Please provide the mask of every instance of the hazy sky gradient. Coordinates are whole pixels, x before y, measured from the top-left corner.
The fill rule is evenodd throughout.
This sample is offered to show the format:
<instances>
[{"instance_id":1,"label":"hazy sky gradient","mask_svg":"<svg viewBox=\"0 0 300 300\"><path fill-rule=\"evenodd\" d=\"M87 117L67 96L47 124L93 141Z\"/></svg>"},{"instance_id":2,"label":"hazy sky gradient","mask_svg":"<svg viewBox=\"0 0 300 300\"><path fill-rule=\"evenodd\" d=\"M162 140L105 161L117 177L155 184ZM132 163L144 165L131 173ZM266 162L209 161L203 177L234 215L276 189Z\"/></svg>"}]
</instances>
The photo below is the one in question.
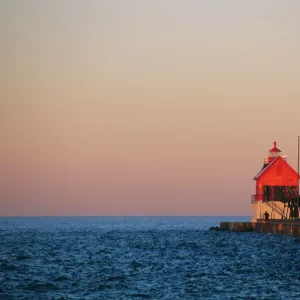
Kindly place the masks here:
<instances>
[{"instance_id":1,"label":"hazy sky gradient","mask_svg":"<svg viewBox=\"0 0 300 300\"><path fill-rule=\"evenodd\" d=\"M255 191L252 179L262 166L263 160L275 139L280 149L288 155L288 163L297 168L297 137L300 133L300 1L292 1L173 1L123 1L22 1L2 0L0 4L0 104L0 139L0 215L250 215L250 195Z\"/></svg>"}]
</instances>

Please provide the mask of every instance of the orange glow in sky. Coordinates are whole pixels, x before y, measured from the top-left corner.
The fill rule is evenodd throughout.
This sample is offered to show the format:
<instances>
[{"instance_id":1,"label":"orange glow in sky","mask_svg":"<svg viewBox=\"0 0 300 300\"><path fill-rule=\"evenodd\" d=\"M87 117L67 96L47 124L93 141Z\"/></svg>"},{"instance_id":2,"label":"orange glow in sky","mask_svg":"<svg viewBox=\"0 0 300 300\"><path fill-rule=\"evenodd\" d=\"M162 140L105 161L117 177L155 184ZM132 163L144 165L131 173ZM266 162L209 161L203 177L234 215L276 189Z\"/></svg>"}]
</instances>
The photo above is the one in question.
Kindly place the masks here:
<instances>
[{"instance_id":1,"label":"orange glow in sky","mask_svg":"<svg viewBox=\"0 0 300 300\"><path fill-rule=\"evenodd\" d=\"M294 169L297 165L297 137L300 133L300 59L300 1L192 1L132 1L13 1L5 0L0 3L1 68L0 73L0 138L0 215L250 215L250 195L256 190L253 178L263 165L263 159L275 139Z\"/></svg>"}]
</instances>

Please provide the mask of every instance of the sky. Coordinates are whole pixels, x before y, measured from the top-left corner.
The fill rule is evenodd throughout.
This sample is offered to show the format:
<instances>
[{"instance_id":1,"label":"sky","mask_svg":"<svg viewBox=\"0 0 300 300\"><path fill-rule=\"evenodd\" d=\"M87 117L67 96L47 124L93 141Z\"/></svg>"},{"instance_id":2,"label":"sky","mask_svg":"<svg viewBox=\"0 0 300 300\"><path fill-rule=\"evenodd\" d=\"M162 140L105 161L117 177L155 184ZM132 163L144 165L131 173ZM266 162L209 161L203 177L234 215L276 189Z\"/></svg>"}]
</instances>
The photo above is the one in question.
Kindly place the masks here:
<instances>
[{"instance_id":1,"label":"sky","mask_svg":"<svg viewBox=\"0 0 300 300\"><path fill-rule=\"evenodd\" d=\"M262 167L263 160L275 140L293 168L297 169L297 138L300 133L300 1L254 0L250 1L228 0L196 1L159 0L39 1L1 0L0 5L0 197L0 216L101 215L251 215L250 195L255 192L254 177Z\"/></svg>"}]
</instances>

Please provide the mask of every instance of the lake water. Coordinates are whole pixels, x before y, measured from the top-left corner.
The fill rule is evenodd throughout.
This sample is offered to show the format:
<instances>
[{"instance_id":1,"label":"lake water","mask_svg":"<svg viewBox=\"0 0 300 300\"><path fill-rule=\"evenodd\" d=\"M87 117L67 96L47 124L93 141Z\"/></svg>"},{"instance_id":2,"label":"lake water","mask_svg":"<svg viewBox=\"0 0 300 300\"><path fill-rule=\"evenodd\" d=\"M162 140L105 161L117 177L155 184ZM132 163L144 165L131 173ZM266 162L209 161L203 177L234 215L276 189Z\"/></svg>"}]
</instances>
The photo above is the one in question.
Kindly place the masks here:
<instances>
[{"instance_id":1,"label":"lake water","mask_svg":"<svg viewBox=\"0 0 300 300\"><path fill-rule=\"evenodd\" d=\"M300 299L300 240L291 237L251 233L237 233L209 231L208 227L217 225L221 221L250 221L249 217L36 217L32 218L0 218L0 300L9 299L175 299Z\"/></svg>"}]
</instances>

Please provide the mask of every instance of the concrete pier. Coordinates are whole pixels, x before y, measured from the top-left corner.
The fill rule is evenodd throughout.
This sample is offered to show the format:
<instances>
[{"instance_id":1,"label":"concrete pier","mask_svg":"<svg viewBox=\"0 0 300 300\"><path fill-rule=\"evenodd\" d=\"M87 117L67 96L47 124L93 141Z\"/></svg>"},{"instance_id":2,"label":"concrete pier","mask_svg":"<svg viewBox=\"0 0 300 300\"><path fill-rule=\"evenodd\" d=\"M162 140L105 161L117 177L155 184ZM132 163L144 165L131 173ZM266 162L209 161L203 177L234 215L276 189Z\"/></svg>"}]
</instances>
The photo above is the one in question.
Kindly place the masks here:
<instances>
[{"instance_id":1,"label":"concrete pier","mask_svg":"<svg viewBox=\"0 0 300 300\"><path fill-rule=\"evenodd\" d=\"M244 232L253 231L253 223L249 222L221 222L220 225L220 230L223 231L229 231L240 232Z\"/></svg>"},{"instance_id":2,"label":"concrete pier","mask_svg":"<svg viewBox=\"0 0 300 300\"><path fill-rule=\"evenodd\" d=\"M294 221L287 220L281 221L272 220L266 223L262 221L260 222L221 222L219 230L224 231L243 232L256 231L254 232L266 233L279 234L292 236L296 237L300 237L300 220Z\"/></svg>"}]
</instances>

